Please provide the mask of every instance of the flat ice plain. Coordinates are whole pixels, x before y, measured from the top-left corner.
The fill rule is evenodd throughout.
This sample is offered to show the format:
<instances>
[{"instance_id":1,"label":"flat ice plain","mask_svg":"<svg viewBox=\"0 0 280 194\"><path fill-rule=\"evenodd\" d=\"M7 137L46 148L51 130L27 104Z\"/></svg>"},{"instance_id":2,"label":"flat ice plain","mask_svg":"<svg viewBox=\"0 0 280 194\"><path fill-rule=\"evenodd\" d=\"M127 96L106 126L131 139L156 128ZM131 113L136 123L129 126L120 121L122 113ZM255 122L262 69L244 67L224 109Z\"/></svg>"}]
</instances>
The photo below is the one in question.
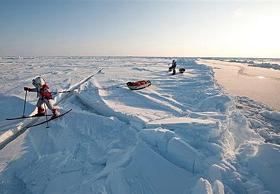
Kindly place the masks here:
<instances>
[{"instance_id":1,"label":"flat ice plain","mask_svg":"<svg viewBox=\"0 0 280 194\"><path fill-rule=\"evenodd\" d=\"M246 96L257 101L259 101L267 105L276 110L280 111L280 70L275 70L275 69L251 66L245 63L241 63L216 60L200 60L199 63L205 64L213 68L215 74L215 78L224 88L227 91L233 95L240 96Z\"/></svg>"}]
</instances>

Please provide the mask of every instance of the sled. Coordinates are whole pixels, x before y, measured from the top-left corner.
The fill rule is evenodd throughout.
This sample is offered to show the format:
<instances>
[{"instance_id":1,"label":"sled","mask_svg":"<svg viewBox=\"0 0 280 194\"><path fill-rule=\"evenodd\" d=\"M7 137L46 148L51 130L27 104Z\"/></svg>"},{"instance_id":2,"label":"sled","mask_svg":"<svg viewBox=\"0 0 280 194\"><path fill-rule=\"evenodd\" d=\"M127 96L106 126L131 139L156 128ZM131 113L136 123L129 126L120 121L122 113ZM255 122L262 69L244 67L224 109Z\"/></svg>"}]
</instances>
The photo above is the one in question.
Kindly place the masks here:
<instances>
[{"instance_id":1,"label":"sled","mask_svg":"<svg viewBox=\"0 0 280 194\"><path fill-rule=\"evenodd\" d=\"M133 90L137 90L145 88L151 85L151 84L150 80L142 80L140 81L132 82L128 82L126 83L129 89Z\"/></svg>"},{"instance_id":2,"label":"sled","mask_svg":"<svg viewBox=\"0 0 280 194\"><path fill-rule=\"evenodd\" d=\"M184 73L185 72L185 68L180 68L179 71L180 73Z\"/></svg>"}]
</instances>

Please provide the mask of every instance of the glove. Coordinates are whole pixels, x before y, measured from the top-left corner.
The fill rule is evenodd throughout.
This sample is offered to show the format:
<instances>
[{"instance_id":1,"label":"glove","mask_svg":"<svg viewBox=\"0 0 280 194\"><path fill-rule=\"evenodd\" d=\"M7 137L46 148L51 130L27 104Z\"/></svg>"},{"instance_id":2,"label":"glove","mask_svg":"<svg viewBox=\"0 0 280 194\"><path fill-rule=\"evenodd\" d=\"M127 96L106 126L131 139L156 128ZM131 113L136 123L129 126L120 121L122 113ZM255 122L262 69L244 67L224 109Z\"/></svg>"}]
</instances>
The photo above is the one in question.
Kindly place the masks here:
<instances>
[{"instance_id":1,"label":"glove","mask_svg":"<svg viewBox=\"0 0 280 194\"><path fill-rule=\"evenodd\" d=\"M29 91L30 93L31 89L32 88L27 87L24 87L25 92L26 91Z\"/></svg>"}]
</instances>

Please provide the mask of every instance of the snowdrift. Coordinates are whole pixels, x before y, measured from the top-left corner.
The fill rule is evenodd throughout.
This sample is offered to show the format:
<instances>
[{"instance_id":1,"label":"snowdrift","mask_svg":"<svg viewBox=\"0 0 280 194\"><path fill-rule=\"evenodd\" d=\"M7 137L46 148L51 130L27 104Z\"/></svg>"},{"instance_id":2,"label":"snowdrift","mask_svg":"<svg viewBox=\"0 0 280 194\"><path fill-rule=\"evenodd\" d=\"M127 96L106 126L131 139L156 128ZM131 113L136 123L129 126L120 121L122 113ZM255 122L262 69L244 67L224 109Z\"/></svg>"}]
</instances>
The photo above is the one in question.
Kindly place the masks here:
<instances>
[{"instance_id":1,"label":"snowdrift","mask_svg":"<svg viewBox=\"0 0 280 194\"><path fill-rule=\"evenodd\" d=\"M37 121L44 119L42 118L27 118L18 124L15 128L8 130L1 134L0 139L0 149L1 149L7 145L10 142L26 131L29 127L30 126L34 125ZM70 87L67 91L69 91L69 93L64 93L56 98L55 101L54 105L56 106L57 105L64 100L71 96L75 89L79 88L80 86L91 78L97 74L94 74L86 78L74 85ZM36 109L30 114L31 115L37 114L36 113ZM99 71L97 73L101 71L99 69Z\"/></svg>"}]
</instances>

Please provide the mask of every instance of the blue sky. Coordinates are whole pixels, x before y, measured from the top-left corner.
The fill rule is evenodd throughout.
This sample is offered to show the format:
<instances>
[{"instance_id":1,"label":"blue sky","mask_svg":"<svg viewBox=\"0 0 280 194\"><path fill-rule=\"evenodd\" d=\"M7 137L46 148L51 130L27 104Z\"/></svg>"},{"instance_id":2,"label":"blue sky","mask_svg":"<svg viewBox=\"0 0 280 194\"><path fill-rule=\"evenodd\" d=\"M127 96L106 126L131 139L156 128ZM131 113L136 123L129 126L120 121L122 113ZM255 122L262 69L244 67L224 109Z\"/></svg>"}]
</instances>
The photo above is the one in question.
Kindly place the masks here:
<instances>
[{"instance_id":1,"label":"blue sky","mask_svg":"<svg viewBox=\"0 0 280 194\"><path fill-rule=\"evenodd\" d=\"M231 57L235 56L248 57L280 57L280 29L279 25L280 17L280 1L262 1L244 0L236 1L226 0L222 1L208 0L203 1L187 0L172 1L154 0L143 1L137 0L115 1L103 0L36 0L0 0L0 56L11 55L29 56L38 55L84 55L159 56L218 56Z\"/></svg>"}]
</instances>

